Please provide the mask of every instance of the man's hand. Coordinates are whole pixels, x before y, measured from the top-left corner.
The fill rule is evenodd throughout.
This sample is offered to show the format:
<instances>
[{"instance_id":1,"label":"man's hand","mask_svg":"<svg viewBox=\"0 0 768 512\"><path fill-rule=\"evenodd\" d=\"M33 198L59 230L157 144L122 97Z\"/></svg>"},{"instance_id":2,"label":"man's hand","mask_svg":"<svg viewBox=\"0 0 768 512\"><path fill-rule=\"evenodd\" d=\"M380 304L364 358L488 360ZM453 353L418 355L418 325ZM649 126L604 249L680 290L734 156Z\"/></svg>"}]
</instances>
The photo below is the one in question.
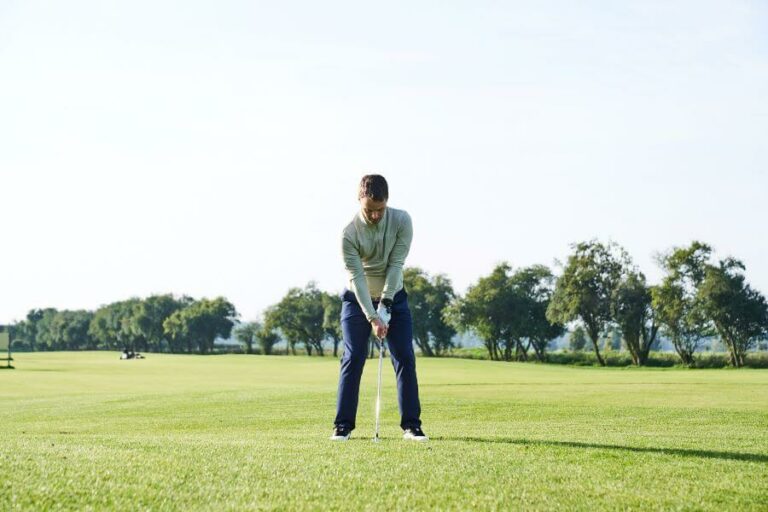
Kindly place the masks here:
<instances>
[{"instance_id":1,"label":"man's hand","mask_svg":"<svg viewBox=\"0 0 768 512\"><path fill-rule=\"evenodd\" d=\"M375 336L380 339L384 339L386 337L388 329L387 325L379 318L374 318L371 322Z\"/></svg>"},{"instance_id":2,"label":"man's hand","mask_svg":"<svg viewBox=\"0 0 768 512\"><path fill-rule=\"evenodd\" d=\"M389 323L391 319L391 304L389 305L385 304L386 298L380 301L376 312L383 323L388 327Z\"/></svg>"}]
</instances>

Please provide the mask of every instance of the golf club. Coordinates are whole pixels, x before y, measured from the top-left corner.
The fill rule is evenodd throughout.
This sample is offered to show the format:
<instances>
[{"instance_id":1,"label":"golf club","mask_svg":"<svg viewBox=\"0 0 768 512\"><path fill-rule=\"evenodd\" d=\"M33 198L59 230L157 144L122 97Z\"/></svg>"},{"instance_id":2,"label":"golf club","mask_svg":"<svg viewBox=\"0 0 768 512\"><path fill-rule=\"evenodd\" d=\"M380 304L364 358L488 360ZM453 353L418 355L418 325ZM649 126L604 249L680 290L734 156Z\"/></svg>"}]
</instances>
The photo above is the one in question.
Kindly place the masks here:
<instances>
[{"instance_id":1,"label":"golf club","mask_svg":"<svg viewBox=\"0 0 768 512\"><path fill-rule=\"evenodd\" d=\"M377 385L377 396L375 410L375 435L373 441L377 443L380 441L379 434L380 417L381 399L382 375L382 371L384 340L377 337L379 344L378 378Z\"/></svg>"}]
</instances>

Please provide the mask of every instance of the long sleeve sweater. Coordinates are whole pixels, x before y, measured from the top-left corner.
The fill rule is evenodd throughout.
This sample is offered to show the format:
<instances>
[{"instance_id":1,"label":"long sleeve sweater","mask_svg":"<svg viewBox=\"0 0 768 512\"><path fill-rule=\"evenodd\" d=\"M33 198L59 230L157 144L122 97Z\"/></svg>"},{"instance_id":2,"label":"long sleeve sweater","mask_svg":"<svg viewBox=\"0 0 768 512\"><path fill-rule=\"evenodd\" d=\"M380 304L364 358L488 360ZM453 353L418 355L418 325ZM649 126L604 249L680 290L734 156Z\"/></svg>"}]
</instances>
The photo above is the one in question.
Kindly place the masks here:
<instances>
[{"instance_id":1,"label":"long sleeve sweater","mask_svg":"<svg viewBox=\"0 0 768 512\"><path fill-rule=\"evenodd\" d=\"M372 298L392 299L397 292L403 288L403 266L411 244L413 233L411 218L406 211L387 207L381 220L375 224L368 224L360 211L344 229L342 237L342 253L345 266L349 276L349 288L355 295L369 322L379 317L374 309Z\"/></svg>"}]
</instances>

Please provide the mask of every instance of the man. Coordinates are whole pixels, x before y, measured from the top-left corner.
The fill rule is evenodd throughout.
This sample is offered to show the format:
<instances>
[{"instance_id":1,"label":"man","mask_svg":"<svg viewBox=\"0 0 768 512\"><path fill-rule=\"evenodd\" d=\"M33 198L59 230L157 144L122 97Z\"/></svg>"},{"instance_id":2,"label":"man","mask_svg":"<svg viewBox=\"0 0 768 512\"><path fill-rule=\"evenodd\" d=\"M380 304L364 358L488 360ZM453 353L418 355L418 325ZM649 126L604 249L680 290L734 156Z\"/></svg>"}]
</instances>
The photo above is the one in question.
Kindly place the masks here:
<instances>
[{"instance_id":1,"label":"man","mask_svg":"<svg viewBox=\"0 0 768 512\"><path fill-rule=\"evenodd\" d=\"M421 427L418 388L412 339L412 320L403 283L403 267L412 239L412 222L407 212L387 207L388 184L382 175L366 175L361 179L358 199L362 209L345 228L342 237L342 251L344 263L349 275L348 289L344 291L341 316L344 345L344 353L341 364L336 417L331 441L347 441L355 427L360 381L363 369L368 353L368 343L371 332L380 339L386 338L397 379L398 399L404 440L428 441Z\"/></svg>"}]
</instances>

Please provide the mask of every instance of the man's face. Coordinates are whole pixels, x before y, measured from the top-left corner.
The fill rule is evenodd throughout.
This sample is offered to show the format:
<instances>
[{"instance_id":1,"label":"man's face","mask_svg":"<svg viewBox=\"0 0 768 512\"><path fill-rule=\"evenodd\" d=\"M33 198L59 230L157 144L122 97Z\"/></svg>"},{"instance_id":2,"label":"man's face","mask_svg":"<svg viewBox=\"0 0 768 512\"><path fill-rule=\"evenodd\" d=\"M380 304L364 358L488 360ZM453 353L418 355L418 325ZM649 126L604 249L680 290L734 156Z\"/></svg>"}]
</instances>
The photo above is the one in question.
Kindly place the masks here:
<instances>
[{"instance_id":1,"label":"man's face","mask_svg":"<svg viewBox=\"0 0 768 512\"><path fill-rule=\"evenodd\" d=\"M361 209L364 219L370 224L377 224L383 217L386 208L387 200L377 201L369 197L364 197L359 200L361 205Z\"/></svg>"}]
</instances>

